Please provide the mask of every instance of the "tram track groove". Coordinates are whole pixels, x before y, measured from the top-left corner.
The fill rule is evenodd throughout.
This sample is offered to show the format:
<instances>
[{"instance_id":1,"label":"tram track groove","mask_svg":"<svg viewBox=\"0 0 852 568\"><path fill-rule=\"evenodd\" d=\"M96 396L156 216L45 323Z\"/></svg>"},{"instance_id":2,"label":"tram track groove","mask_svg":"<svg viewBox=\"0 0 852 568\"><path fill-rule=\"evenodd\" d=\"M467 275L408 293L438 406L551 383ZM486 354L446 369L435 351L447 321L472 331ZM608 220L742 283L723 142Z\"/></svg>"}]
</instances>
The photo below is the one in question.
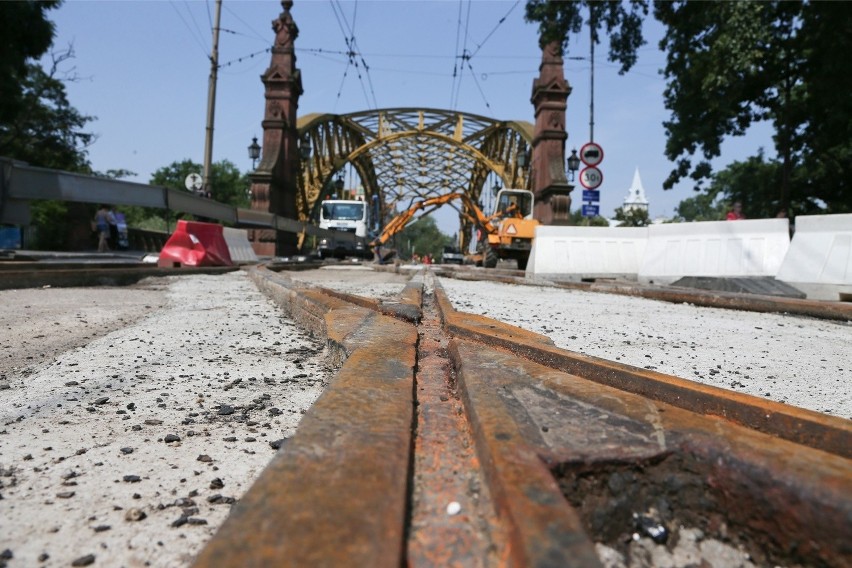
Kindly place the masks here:
<instances>
[{"instance_id":1,"label":"tram track groove","mask_svg":"<svg viewBox=\"0 0 852 568\"><path fill-rule=\"evenodd\" d=\"M733 544L758 565L852 565L852 543L848 542L852 510L852 425L841 419L558 348L547 337L490 319L456 310L430 270L418 272L395 299L376 300L301 283L260 266L248 270L251 280L296 323L325 340L337 373L298 427L195 561L195 566L434 566L601 566L602 550L630 555L628 543L654 535L645 529L677 531L695 528L707 539Z\"/></svg>"},{"instance_id":2,"label":"tram track groove","mask_svg":"<svg viewBox=\"0 0 852 568\"><path fill-rule=\"evenodd\" d=\"M399 550L398 562L416 565L454 564L503 566L599 565L597 543L632 530L630 515L655 510L653 503L667 503L666 523L692 523L710 532L729 523L738 536L734 540L761 562L842 564L851 557L844 538L852 508L848 495L852 487L848 454L850 430L845 421L699 385L678 378L556 349L548 338L480 316L457 312L430 274L416 344L417 362L413 371L417 422L410 432L413 451L408 497L407 544ZM450 392L459 399L472 434L475 459L463 458L473 468L480 464L495 515L486 525L494 528L493 534L478 537L474 526L448 528L446 513L440 506L453 494L463 494L462 488L433 474L431 488L419 484L443 444L427 437L429 414L435 404L451 402ZM329 343L344 343L339 336L366 346L365 327L345 335L347 318L334 313L351 313L365 302L343 302L345 293L317 293L330 299L325 319ZM631 509L605 493L623 477L636 481L627 492L635 500ZM470 561L471 541L490 538L497 553ZM423 284L417 276L400 296L414 297ZM674 478L683 491L683 502L665 485ZM384 317L375 301L373 318ZM601 526L600 511L611 515ZM451 390L447 372L457 380ZM363 514L375 514L368 505ZM292 305L305 309L298 299Z\"/></svg>"}]
</instances>

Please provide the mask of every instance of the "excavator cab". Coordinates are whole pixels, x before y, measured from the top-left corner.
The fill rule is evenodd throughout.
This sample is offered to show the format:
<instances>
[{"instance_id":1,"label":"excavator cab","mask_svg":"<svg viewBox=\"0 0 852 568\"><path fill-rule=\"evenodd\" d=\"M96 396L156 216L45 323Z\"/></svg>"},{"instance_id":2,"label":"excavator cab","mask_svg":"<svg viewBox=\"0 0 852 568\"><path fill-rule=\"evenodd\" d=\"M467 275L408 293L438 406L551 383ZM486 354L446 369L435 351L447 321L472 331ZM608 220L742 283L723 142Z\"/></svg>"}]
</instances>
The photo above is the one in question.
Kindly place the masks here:
<instances>
[{"instance_id":1,"label":"excavator cab","mask_svg":"<svg viewBox=\"0 0 852 568\"><path fill-rule=\"evenodd\" d=\"M495 211L495 217L503 219L507 218L532 219L533 211L533 194L527 190L507 189L502 189L498 192L497 199L497 205Z\"/></svg>"},{"instance_id":2,"label":"excavator cab","mask_svg":"<svg viewBox=\"0 0 852 568\"><path fill-rule=\"evenodd\" d=\"M524 270L527 264L536 227L540 224L533 217L534 200L533 193L527 190L519 189L501 189L497 195L497 204L493 218L494 231L488 233L482 243L480 248L483 254L483 266L490 268L496 266L498 258L516 260L519 269Z\"/></svg>"}]
</instances>

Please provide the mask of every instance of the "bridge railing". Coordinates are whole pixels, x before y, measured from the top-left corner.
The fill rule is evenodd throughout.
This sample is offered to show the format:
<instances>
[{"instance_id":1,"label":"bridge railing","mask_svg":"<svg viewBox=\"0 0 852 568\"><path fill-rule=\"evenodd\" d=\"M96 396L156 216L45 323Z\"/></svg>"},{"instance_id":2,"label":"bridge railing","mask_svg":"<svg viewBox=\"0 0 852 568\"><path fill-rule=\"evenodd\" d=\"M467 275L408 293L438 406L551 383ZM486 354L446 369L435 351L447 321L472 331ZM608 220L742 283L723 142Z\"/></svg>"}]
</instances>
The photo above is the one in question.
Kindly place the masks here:
<instances>
[{"instance_id":1,"label":"bridge railing","mask_svg":"<svg viewBox=\"0 0 852 568\"><path fill-rule=\"evenodd\" d=\"M53 200L88 203L105 203L120 206L139 206L163 209L215 220L241 228L270 229L292 233L305 233L310 236L327 237L355 242L363 239L351 234L326 230L311 224L261 211L238 208L187 192L164 187L31 166L22 162L0 157L0 223L26 226L31 223L30 202L34 200Z\"/></svg>"}]
</instances>

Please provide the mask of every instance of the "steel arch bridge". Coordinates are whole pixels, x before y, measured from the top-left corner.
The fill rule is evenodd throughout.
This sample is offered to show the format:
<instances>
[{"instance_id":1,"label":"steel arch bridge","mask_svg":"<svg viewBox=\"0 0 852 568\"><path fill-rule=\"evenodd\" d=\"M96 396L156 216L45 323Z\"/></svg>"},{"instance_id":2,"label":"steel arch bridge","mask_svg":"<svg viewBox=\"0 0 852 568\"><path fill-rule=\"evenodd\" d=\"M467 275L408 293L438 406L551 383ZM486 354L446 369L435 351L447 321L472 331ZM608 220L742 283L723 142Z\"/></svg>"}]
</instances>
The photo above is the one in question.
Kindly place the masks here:
<instances>
[{"instance_id":1,"label":"steel arch bridge","mask_svg":"<svg viewBox=\"0 0 852 568\"><path fill-rule=\"evenodd\" d=\"M409 206L412 200L463 191L474 201L480 201L484 184L492 172L500 178L504 187L530 188L529 171L519 166L519 156L524 155L529 164L527 153L533 138L533 125L523 121L501 121L478 115L449 110L409 108L390 108L343 114L311 114L299 118L297 124L300 143L311 147L310 159L302 161L296 203L300 221L316 220L319 203L334 190L333 179L350 163L360 176L367 202L377 196L384 217ZM470 229L460 217L460 235L467 236Z\"/></svg>"}]
</instances>

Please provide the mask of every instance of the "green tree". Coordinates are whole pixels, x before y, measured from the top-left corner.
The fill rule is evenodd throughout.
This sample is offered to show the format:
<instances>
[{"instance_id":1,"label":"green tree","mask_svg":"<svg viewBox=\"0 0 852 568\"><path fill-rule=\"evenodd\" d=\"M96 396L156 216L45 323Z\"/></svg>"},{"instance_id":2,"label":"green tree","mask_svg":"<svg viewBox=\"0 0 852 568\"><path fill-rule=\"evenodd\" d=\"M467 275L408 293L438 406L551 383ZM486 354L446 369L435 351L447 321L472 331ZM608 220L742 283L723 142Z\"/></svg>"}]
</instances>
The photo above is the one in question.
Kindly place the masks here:
<instances>
[{"instance_id":1,"label":"green tree","mask_svg":"<svg viewBox=\"0 0 852 568\"><path fill-rule=\"evenodd\" d=\"M610 37L608 60L621 63L619 74L627 72L636 62L638 48L645 43L641 32L642 20L648 13L648 0L631 0L627 3L619 1L602 1L582 0L569 2L552 0L528 0L525 9L525 21L539 24L540 43L542 47L556 41L561 45L564 54L568 53L570 34L577 34L581 32L584 21L584 13L595 44L600 44L600 33L603 28Z\"/></svg>"},{"instance_id":2,"label":"green tree","mask_svg":"<svg viewBox=\"0 0 852 568\"><path fill-rule=\"evenodd\" d=\"M222 203L244 208L250 205L248 193L250 186L250 181L247 173L241 173L233 163L227 160L222 161L211 164L211 187L212 199ZM188 159L178 162L174 162L155 171L149 183L182 191L188 191L185 186L186 177L192 173L200 174L203 170L202 166Z\"/></svg>"},{"instance_id":3,"label":"green tree","mask_svg":"<svg viewBox=\"0 0 852 568\"><path fill-rule=\"evenodd\" d=\"M83 115L68 102L64 83L57 76L61 64L73 57L73 51L69 51L53 55L53 66L46 72L40 66L31 63L26 65L28 72L20 78L22 91L18 106L18 112L8 120L0 124L0 154L37 166L81 173L92 173L87 157L87 148L95 139L95 135L83 130L94 117Z\"/></svg>"},{"instance_id":4,"label":"green tree","mask_svg":"<svg viewBox=\"0 0 852 568\"><path fill-rule=\"evenodd\" d=\"M647 210L640 208L633 208L625 211L623 207L619 207L615 209L615 219L621 222L619 226L624 227L642 227L650 225L651 221Z\"/></svg>"},{"instance_id":5,"label":"green tree","mask_svg":"<svg viewBox=\"0 0 852 568\"><path fill-rule=\"evenodd\" d=\"M759 184L768 188L760 199L780 209L794 209L801 204L816 203L815 198L826 202L829 212L850 211L852 174L852 137L848 136L852 125L852 102L846 94L852 87L846 52L852 45L851 9L846 3L800 2L726 2L710 3L657 1L654 14L668 29L659 47L667 52L665 103L672 117L664 123L667 133L666 155L676 166L664 183L666 190L688 176L700 191L712 177L711 160L721 155L721 144L727 137L744 135L755 122L767 120L773 125L777 159L761 172L769 177Z\"/></svg>"},{"instance_id":6,"label":"green tree","mask_svg":"<svg viewBox=\"0 0 852 568\"><path fill-rule=\"evenodd\" d=\"M94 135L83 130L93 118L81 114L68 101L63 81L58 78L62 64L73 57L73 50L51 54L52 64L48 71L31 62L24 63L13 76L16 83L2 86L4 90L9 87L10 98L0 97L0 115L0 155L23 161L36 166L83 173L91 172L86 152L88 147L94 140ZM25 246L39 249L68 250L86 246L89 239L88 228L91 208L85 204L54 201L35 201L30 204L32 233L27 234ZM1 12L10 3L0 3Z\"/></svg>"},{"instance_id":7,"label":"green tree","mask_svg":"<svg viewBox=\"0 0 852 568\"><path fill-rule=\"evenodd\" d=\"M718 200L718 194L709 189L707 192L699 193L692 197L682 200L677 206L675 210L675 217L672 221L679 222L708 221L713 221L724 220L728 207L726 203Z\"/></svg>"},{"instance_id":8,"label":"green tree","mask_svg":"<svg viewBox=\"0 0 852 568\"><path fill-rule=\"evenodd\" d=\"M19 116L24 108L24 80L30 72L29 63L45 54L52 45L54 36L54 24L47 19L46 12L56 8L61 4L58 0L46 0L42 1L10 1L0 2L0 56L0 84L2 88L0 99L0 130ZM0 155L7 155L0 149Z\"/></svg>"},{"instance_id":9,"label":"green tree","mask_svg":"<svg viewBox=\"0 0 852 568\"><path fill-rule=\"evenodd\" d=\"M250 199L247 194L251 184L247 174L240 173L234 164L227 160L211 164L211 176L212 198L217 201L245 209L250 206ZM136 228L157 231L168 231L172 229L177 218L184 217L180 213L140 207L126 207L125 214L129 225ZM189 159L185 159L160 168L153 173L149 183L153 185L165 187L180 191L188 192L185 185L186 177L193 173L201 174L203 167Z\"/></svg>"},{"instance_id":10,"label":"green tree","mask_svg":"<svg viewBox=\"0 0 852 568\"><path fill-rule=\"evenodd\" d=\"M400 255L409 258L413 253L422 256L428 253L434 259L440 258L444 246L456 245L458 241L453 241L452 237L444 234L440 231L433 217L429 216L423 216L408 226L394 237L396 248L400 251Z\"/></svg>"},{"instance_id":11,"label":"green tree","mask_svg":"<svg viewBox=\"0 0 852 568\"><path fill-rule=\"evenodd\" d=\"M607 219L599 215L592 217L585 217L582 212L582 208L579 208L570 213L570 225L581 226L599 226L606 227L610 225Z\"/></svg>"},{"instance_id":12,"label":"green tree","mask_svg":"<svg viewBox=\"0 0 852 568\"><path fill-rule=\"evenodd\" d=\"M69 104L66 93L60 68L64 62L73 57L72 48L51 54L52 65L46 70L34 62L46 53L53 44L54 26L47 18L47 13L61 4L57 0L0 2L0 111L0 155L38 166L87 173L90 169L85 150L94 141L94 136L82 130L92 118L81 114ZM37 201L30 204L32 232L26 234L25 246L53 250L63 250L79 246L88 241L89 207L84 204L53 201Z\"/></svg>"}]
</instances>

